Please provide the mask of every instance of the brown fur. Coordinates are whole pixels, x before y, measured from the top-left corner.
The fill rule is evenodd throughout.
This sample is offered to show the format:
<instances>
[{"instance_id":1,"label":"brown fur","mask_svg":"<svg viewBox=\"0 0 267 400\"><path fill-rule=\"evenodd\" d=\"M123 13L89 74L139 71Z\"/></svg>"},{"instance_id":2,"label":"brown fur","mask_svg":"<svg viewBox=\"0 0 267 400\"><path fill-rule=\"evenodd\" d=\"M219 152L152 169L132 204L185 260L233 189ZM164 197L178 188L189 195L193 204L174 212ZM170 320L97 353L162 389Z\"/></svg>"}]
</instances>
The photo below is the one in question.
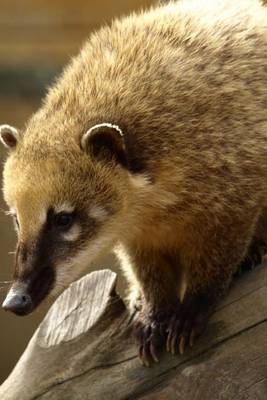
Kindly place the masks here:
<instances>
[{"instance_id":1,"label":"brown fur","mask_svg":"<svg viewBox=\"0 0 267 400\"><path fill-rule=\"evenodd\" d=\"M179 297L186 305L187 299L203 300L203 304L213 304L228 287L235 269L245 257L253 238L266 241L267 179L267 13L257 0L223 1L191 0L168 4L139 15L135 14L104 28L92 35L80 54L67 68L63 75L49 92L42 108L30 121L22 138L5 165L4 190L7 203L19 211L21 222L21 235L25 243L40 230L37 216L51 205L67 201L88 212L92 205L99 205L108 211L107 221L97 230L99 241L105 234L105 247L110 248L119 242L116 249L130 282L132 304L141 301L142 311L142 326L150 325L159 310L175 309ZM116 163L98 161L80 149L81 136L92 126L104 122L118 125L124 133L124 146L127 158L127 168ZM86 244L88 251L93 247L91 235ZM77 276L73 270L64 283ZM77 249L82 246L77 240Z\"/></svg>"}]
</instances>

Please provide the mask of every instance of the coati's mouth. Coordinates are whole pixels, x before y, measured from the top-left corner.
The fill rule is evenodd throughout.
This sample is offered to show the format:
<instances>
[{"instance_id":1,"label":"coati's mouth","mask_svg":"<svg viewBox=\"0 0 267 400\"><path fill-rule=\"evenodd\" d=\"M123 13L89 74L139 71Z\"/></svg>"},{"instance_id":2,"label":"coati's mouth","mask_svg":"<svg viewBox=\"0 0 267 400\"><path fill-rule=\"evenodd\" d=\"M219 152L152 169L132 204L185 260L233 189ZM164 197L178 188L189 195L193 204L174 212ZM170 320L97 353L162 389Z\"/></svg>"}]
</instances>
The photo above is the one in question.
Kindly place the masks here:
<instances>
[{"instance_id":1,"label":"coati's mouth","mask_svg":"<svg viewBox=\"0 0 267 400\"><path fill-rule=\"evenodd\" d=\"M2 308L7 311L9 311L19 316L25 316L33 312L40 304L49 294L52 290L54 286L55 280L55 275L54 268L46 266L46 267L41 269L41 271L37 274L33 274L33 277L29 276L25 279L15 279L2 305Z\"/></svg>"}]
</instances>

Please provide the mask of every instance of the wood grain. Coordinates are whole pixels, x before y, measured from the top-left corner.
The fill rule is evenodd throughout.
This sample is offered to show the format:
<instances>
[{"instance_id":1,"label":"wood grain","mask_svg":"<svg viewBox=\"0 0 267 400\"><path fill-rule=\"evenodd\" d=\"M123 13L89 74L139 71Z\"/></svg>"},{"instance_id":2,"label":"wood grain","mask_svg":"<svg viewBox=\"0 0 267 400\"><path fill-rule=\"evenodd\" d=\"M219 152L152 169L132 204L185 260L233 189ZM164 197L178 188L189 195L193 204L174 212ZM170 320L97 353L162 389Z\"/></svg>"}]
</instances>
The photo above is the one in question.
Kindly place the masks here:
<instances>
[{"instance_id":1,"label":"wood grain","mask_svg":"<svg viewBox=\"0 0 267 400\"><path fill-rule=\"evenodd\" d=\"M229 295L218 307L211 319L208 329L193 349L189 349L183 356L173 356L163 353L160 363L148 368L142 367L137 357L137 349L131 334L131 318L122 300L115 292L116 275L108 270L95 272L72 284L59 298L52 307L32 339L28 347L10 376L0 388L0 398L7 400L31 400L36 399L49 400L122 399L169 400L262 400L267 398L267 266L261 266L244 276L235 283Z\"/></svg>"}]
</instances>

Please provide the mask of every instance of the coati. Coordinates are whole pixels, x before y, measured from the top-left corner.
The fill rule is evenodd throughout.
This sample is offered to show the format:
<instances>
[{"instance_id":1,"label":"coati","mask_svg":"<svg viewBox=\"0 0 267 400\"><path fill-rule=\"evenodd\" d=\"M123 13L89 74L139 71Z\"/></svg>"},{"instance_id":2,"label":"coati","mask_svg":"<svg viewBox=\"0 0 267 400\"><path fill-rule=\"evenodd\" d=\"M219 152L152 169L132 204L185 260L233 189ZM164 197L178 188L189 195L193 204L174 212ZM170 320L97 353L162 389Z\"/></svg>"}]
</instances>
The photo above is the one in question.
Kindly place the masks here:
<instances>
[{"instance_id":1,"label":"coati","mask_svg":"<svg viewBox=\"0 0 267 400\"><path fill-rule=\"evenodd\" d=\"M78 56L71 63L48 93L40 110L32 117L23 131L5 125L1 127L1 141L10 150L4 169L3 193L18 230L14 283L2 307L21 315L31 312L49 295L56 295L79 275L101 252L114 249L130 284L130 306L139 309L134 329L139 342L139 357L145 365L158 360L159 343L164 341L169 352L183 351L203 330L211 309L226 291L238 266L247 256L249 247L257 240L266 243L267 231L267 12L258 0L181 0L115 21L92 35Z\"/></svg>"}]
</instances>

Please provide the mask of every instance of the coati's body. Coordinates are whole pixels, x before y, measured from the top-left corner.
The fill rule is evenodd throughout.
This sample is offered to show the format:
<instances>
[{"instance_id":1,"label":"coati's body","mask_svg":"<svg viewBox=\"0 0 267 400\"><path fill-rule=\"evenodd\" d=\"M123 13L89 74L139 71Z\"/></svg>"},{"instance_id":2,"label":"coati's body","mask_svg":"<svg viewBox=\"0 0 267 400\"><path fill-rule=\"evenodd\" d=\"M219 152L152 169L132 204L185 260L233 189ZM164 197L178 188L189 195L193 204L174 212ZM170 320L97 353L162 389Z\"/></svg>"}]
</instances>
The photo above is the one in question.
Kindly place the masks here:
<instances>
[{"instance_id":1,"label":"coati's body","mask_svg":"<svg viewBox=\"0 0 267 400\"><path fill-rule=\"evenodd\" d=\"M48 95L42 108L31 120L7 162L5 170L5 196L9 205L18 210L21 229L20 240L24 245L38 234L45 220L36 216L54 204L69 203L86 213L97 210L94 216L101 222L96 230L97 241L85 222L80 224L85 230L72 241L71 255L56 269L54 263L61 263L58 253L51 262L56 272L49 289L75 278L80 272L76 264L82 267L102 249L114 246L130 282L132 303L141 305L138 328L141 342L141 357L146 363L149 354L156 360L154 349L160 324L169 332L167 347L173 351L178 343L182 352L185 343L199 333L204 317L216 300L227 288L237 267L246 255L253 239L267 240L267 12L257 1L239 1L189 0L175 3L118 21L94 34ZM123 134L120 150L106 162L107 153L118 149L108 139L97 143L96 151L82 151L80 147L81 138L88 129L102 123L115 124L117 133ZM21 265L17 269L16 278L24 275ZM72 263L64 278L64 264L70 265L70 258Z\"/></svg>"}]
</instances>

